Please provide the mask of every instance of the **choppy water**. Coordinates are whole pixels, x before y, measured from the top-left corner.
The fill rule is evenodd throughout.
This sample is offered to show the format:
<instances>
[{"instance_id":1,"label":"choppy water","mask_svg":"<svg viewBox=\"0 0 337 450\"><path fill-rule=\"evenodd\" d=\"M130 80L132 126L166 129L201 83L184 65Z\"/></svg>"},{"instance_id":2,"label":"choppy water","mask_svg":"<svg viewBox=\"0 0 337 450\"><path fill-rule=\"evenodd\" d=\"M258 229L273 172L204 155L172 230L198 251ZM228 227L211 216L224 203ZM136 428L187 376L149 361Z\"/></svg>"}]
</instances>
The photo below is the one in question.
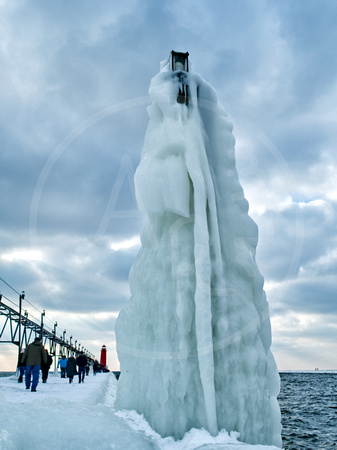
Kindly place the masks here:
<instances>
[{"instance_id":1,"label":"choppy water","mask_svg":"<svg viewBox=\"0 0 337 450\"><path fill-rule=\"evenodd\" d=\"M0 372L0 377L8 377L10 376L15 375L15 372Z\"/></svg>"},{"instance_id":2,"label":"choppy water","mask_svg":"<svg viewBox=\"0 0 337 450\"><path fill-rule=\"evenodd\" d=\"M287 450L314 450L337 449L337 373L324 373L316 372L314 373L281 373L281 391L278 398L281 409L283 448Z\"/></svg>"}]
</instances>

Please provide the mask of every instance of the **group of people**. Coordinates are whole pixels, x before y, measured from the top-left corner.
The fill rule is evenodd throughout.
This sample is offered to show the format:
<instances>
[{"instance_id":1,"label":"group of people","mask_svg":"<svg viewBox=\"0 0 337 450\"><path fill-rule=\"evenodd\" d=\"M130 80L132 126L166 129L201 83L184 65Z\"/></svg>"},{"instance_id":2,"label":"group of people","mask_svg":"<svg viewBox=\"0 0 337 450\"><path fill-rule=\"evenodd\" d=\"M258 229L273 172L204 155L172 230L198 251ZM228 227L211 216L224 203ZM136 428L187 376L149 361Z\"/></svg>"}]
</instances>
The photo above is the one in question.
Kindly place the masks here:
<instances>
[{"instance_id":1,"label":"group of people","mask_svg":"<svg viewBox=\"0 0 337 450\"><path fill-rule=\"evenodd\" d=\"M37 387L39 380L39 372L42 371L42 382L46 383L47 381L49 370L53 361L47 350L44 347L39 337L36 337L33 343L29 344L25 350L21 350L18 362L18 368L20 372L18 382L23 382L23 377L25 373L25 381L26 389L31 389L32 392L36 392ZM69 379L69 383L72 383L75 374L79 374L79 383L84 383L85 373L89 374L89 365L86 355L81 351L76 359L73 354L67 359L64 354L56 366L61 368L61 377L66 379L66 374ZM94 365L94 375L95 373L95 363Z\"/></svg>"},{"instance_id":2,"label":"group of people","mask_svg":"<svg viewBox=\"0 0 337 450\"><path fill-rule=\"evenodd\" d=\"M58 362L57 367L60 367L61 371L61 378L66 378L66 375L69 379L69 383L72 383L74 375L77 374L79 375L79 383L84 382L85 374L89 374L89 366L88 361L86 355L81 351L79 355L76 359L73 354L67 359L64 354Z\"/></svg>"}]
</instances>

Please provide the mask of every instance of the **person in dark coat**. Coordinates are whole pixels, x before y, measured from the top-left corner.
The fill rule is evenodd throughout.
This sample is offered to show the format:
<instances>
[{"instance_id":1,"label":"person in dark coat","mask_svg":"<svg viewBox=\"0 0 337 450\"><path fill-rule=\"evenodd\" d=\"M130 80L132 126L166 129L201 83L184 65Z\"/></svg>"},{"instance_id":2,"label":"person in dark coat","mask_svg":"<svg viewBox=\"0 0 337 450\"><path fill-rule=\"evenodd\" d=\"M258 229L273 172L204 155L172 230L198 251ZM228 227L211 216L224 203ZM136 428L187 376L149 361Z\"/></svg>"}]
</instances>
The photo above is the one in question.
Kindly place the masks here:
<instances>
[{"instance_id":1,"label":"person in dark coat","mask_svg":"<svg viewBox=\"0 0 337 450\"><path fill-rule=\"evenodd\" d=\"M23 361L22 363L22 358L25 350L23 349L21 349L18 360L18 366L20 373L18 380L19 383L22 383L23 379L23 376L25 372L26 365Z\"/></svg>"},{"instance_id":2,"label":"person in dark coat","mask_svg":"<svg viewBox=\"0 0 337 450\"><path fill-rule=\"evenodd\" d=\"M42 376L42 382L45 383L46 383L51 364L52 364L53 360L51 356L52 355L49 355L48 351L46 348L47 361L46 363L42 362L41 366Z\"/></svg>"},{"instance_id":3,"label":"person in dark coat","mask_svg":"<svg viewBox=\"0 0 337 450\"><path fill-rule=\"evenodd\" d=\"M67 363L67 375L69 379L69 383L72 383L74 375L77 373L76 368L76 361L73 354L68 358Z\"/></svg>"},{"instance_id":4,"label":"person in dark coat","mask_svg":"<svg viewBox=\"0 0 337 450\"><path fill-rule=\"evenodd\" d=\"M96 375L96 373L100 371L100 367L98 362L99 361L95 360L93 366L93 374Z\"/></svg>"},{"instance_id":5,"label":"person in dark coat","mask_svg":"<svg viewBox=\"0 0 337 450\"><path fill-rule=\"evenodd\" d=\"M84 354L82 350L76 360L76 365L78 366L79 382L79 383L84 382L85 374L85 370L87 362L87 358L85 354Z\"/></svg>"},{"instance_id":6,"label":"person in dark coat","mask_svg":"<svg viewBox=\"0 0 337 450\"><path fill-rule=\"evenodd\" d=\"M35 393L38 384L39 378L39 373L41 366L41 362L47 363L47 355L40 338L36 337L33 343L29 344L24 353L22 358L22 362L26 364L26 373L25 377L26 389L29 389L31 384L31 391ZM31 383L31 376L33 377L32 384Z\"/></svg>"}]
</instances>

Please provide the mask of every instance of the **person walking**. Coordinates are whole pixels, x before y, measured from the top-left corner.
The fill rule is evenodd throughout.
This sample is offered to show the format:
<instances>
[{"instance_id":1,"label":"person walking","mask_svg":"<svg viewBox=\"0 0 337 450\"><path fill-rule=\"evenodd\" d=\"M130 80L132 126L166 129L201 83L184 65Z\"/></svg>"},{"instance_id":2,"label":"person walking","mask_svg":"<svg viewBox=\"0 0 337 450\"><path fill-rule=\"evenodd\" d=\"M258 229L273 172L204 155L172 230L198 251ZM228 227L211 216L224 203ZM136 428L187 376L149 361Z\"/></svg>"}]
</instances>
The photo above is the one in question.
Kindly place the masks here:
<instances>
[{"instance_id":1,"label":"person walking","mask_svg":"<svg viewBox=\"0 0 337 450\"><path fill-rule=\"evenodd\" d=\"M42 362L47 363L47 357L46 352L41 341L39 337L36 337L33 343L29 344L24 353L22 357L22 362L26 364L26 372L25 379L26 389L29 389L31 386L31 392L35 392L38 384L39 378L39 373ZM32 385L31 382L31 376L32 378Z\"/></svg>"},{"instance_id":2,"label":"person walking","mask_svg":"<svg viewBox=\"0 0 337 450\"><path fill-rule=\"evenodd\" d=\"M96 359L93 364L93 374L96 375L96 373L100 371L100 367L98 362Z\"/></svg>"},{"instance_id":3,"label":"person walking","mask_svg":"<svg viewBox=\"0 0 337 450\"><path fill-rule=\"evenodd\" d=\"M76 368L76 361L73 354L71 354L67 361L67 375L69 379L69 383L72 383L74 375L77 373Z\"/></svg>"},{"instance_id":4,"label":"person walking","mask_svg":"<svg viewBox=\"0 0 337 450\"><path fill-rule=\"evenodd\" d=\"M47 349L46 348L47 362L45 363L42 362L41 366L42 376L42 382L45 383L46 383L47 380L50 367L53 361L52 357L49 354Z\"/></svg>"},{"instance_id":5,"label":"person walking","mask_svg":"<svg viewBox=\"0 0 337 450\"><path fill-rule=\"evenodd\" d=\"M83 352L82 350L76 360L76 365L78 366L79 382L79 383L84 382L86 366L87 362L87 358Z\"/></svg>"},{"instance_id":6,"label":"person walking","mask_svg":"<svg viewBox=\"0 0 337 450\"><path fill-rule=\"evenodd\" d=\"M57 369L60 365L61 373L61 378L66 378L66 377L67 359L65 355L62 355L62 357L58 362Z\"/></svg>"},{"instance_id":7,"label":"person walking","mask_svg":"<svg viewBox=\"0 0 337 450\"><path fill-rule=\"evenodd\" d=\"M26 365L23 361L22 363L22 359L25 349L21 349L18 360L18 367L20 374L18 380L19 383L22 383L23 379L23 376L25 372Z\"/></svg>"}]
</instances>

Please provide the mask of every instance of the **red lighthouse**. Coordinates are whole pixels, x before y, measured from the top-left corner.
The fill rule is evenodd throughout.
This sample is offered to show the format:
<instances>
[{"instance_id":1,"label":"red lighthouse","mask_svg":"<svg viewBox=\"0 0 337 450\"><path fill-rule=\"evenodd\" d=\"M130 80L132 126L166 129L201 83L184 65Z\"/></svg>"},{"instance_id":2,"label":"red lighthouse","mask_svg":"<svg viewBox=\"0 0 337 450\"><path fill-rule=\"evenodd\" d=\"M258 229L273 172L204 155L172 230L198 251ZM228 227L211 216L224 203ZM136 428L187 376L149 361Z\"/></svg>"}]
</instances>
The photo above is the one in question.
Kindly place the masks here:
<instances>
[{"instance_id":1,"label":"red lighthouse","mask_svg":"<svg viewBox=\"0 0 337 450\"><path fill-rule=\"evenodd\" d=\"M100 363L103 367L104 372L106 368L107 354L106 346L104 345L103 345L101 350Z\"/></svg>"}]
</instances>

